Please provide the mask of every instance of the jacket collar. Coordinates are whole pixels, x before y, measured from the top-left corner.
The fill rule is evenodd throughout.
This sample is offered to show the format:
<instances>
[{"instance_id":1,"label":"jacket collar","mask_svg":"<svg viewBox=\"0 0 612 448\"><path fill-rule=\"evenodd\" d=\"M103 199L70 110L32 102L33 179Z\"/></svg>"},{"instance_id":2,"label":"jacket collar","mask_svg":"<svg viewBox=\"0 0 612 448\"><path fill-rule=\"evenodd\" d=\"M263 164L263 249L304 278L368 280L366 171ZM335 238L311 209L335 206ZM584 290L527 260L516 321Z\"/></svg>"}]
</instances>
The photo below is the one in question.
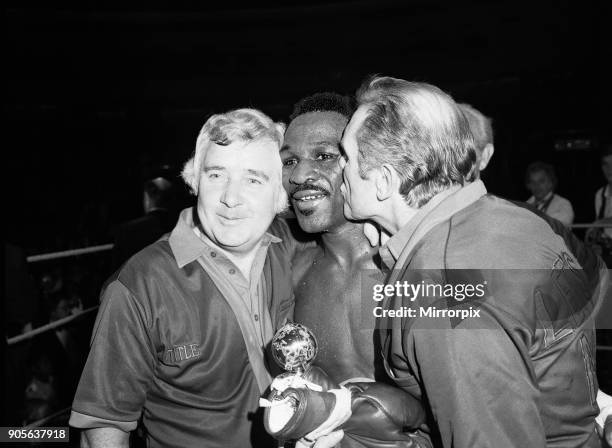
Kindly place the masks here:
<instances>
[{"instance_id":1,"label":"jacket collar","mask_svg":"<svg viewBox=\"0 0 612 448\"><path fill-rule=\"evenodd\" d=\"M429 230L471 204L487 193L484 183L479 179L464 186L455 186L437 194L416 213L414 217L391 238L380 250L381 259L387 267L391 268L402 258L407 259L410 252Z\"/></svg>"}]
</instances>

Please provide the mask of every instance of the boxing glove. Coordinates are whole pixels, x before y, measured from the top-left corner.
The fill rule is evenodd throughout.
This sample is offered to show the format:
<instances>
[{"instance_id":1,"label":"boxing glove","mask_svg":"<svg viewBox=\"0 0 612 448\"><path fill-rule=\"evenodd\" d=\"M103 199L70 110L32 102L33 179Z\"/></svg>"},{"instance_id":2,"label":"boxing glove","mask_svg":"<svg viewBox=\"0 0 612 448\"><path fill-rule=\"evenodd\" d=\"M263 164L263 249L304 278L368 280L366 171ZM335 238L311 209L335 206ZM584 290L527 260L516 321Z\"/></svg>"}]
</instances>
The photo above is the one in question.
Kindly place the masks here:
<instances>
[{"instance_id":1,"label":"boxing glove","mask_svg":"<svg viewBox=\"0 0 612 448\"><path fill-rule=\"evenodd\" d=\"M346 437L357 440L366 447L424 447L429 446L427 437L407 432L416 430L425 420L425 413L419 401L401 389L379 382L363 382L347 383L345 388L340 388L319 368L314 366L302 377L305 381L322 386L320 391L307 387L289 387L280 392L272 406L267 408L264 415L265 428L271 435L280 440L300 439L306 436L310 439L316 438L317 434L328 432L333 429L343 429ZM322 425L326 427L321 431Z\"/></svg>"},{"instance_id":2,"label":"boxing glove","mask_svg":"<svg viewBox=\"0 0 612 448\"><path fill-rule=\"evenodd\" d=\"M346 388L350 390L352 399L351 406L352 413L350 418L338 428L344 430L346 436L360 441L364 446L373 447L397 447L422 446L415 443L416 436L408 432L417 430L425 421L425 412L419 400L400 388L379 382L359 382L355 383L347 383Z\"/></svg>"}]
</instances>

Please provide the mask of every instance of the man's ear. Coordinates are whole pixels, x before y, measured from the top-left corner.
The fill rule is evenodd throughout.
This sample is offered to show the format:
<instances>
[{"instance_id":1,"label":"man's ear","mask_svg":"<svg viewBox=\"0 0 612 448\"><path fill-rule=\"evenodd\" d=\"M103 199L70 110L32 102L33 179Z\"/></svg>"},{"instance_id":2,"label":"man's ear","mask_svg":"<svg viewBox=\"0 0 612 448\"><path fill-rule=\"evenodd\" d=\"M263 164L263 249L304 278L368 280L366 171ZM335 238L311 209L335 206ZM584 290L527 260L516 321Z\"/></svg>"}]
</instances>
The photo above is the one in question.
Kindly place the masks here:
<instances>
[{"instance_id":1,"label":"man's ear","mask_svg":"<svg viewBox=\"0 0 612 448\"><path fill-rule=\"evenodd\" d=\"M383 201L391 197L394 191L399 191L399 185L397 185L398 180L396 171L385 163L381 168L372 170L371 175L375 176L374 180L376 189L376 193L378 201Z\"/></svg>"},{"instance_id":2,"label":"man's ear","mask_svg":"<svg viewBox=\"0 0 612 448\"><path fill-rule=\"evenodd\" d=\"M492 143L488 143L483 149L481 155L480 161L479 168L480 171L484 170L487 166L490 160L494 153L494 146Z\"/></svg>"}]
</instances>

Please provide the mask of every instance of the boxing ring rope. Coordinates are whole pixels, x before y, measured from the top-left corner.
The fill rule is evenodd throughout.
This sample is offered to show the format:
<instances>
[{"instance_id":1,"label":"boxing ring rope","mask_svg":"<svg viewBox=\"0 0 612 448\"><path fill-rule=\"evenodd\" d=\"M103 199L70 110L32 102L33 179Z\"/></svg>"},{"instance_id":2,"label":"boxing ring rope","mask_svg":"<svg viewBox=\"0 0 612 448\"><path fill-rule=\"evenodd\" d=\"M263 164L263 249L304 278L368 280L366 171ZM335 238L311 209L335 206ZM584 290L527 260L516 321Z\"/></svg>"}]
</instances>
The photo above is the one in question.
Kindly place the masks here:
<instances>
[{"instance_id":1,"label":"boxing ring rope","mask_svg":"<svg viewBox=\"0 0 612 448\"><path fill-rule=\"evenodd\" d=\"M85 309L78 313L47 324L27 332L7 339L7 345L10 346L33 338L41 334L66 325L72 322L92 313L98 309L98 305ZM28 263L33 263L37 262L64 258L108 251L114 247L114 243L101 245L42 254L29 256L26 259ZM55 412L39 420L30 423L22 428L25 429L34 429L45 425L57 418L67 414L71 411L71 407L66 407Z\"/></svg>"},{"instance_id":2,"label":"boxing ring rope","mask_svg":"<svg viewBox=\"0 0 612 448\"><path fill-rule=\"evenodd\" d=\"M34 429L43 426L56 418L69 413L71 411L71 407L67 407L55 412L44 418L33 422L23 427L22 429Z\"/></svg>"},{"instance_id":3,"label":"boxing ring rope","mask_svg":"<svg viewBox=\"0 0 612 448\"><path fill-rule=\"evenodd\" d=\"M76 314L54 321L25 333L12 337L7 339L7 345L13 345L32 338L38 335L65 325L97 310L97 305L86 309ZM87 247L30 256L26 258L28 263L38 262L89 254L103 252L111 250L114 246L113 243Z\"/></svg>"},{"instance_id":4,"label":"boxing ring rope","mask_svg":"<svg viewBox=\"0 0 612 448\"><path fill-rule=\"evenodd\" d=\"M111 243L107 244L77 249L74 249L56 252L44 254L35 255L26 257L29 263L56 259L93 253L111 250L115 245Z\"/></svg>"},{"instance_id":5,"label":"boxing ring rope","mask_svg":"<svg viewBox=\"0 0 612 448\"><path fill-rule=\"evenodd\" d=\"M97 305L86 309L76 314L59 319L50 323L37 328L25 333L15 336L6 340L9 346L32 338L38 335L59 327L63 326L68 323L78 319L85 315L97 310L98 306Z\"/></svg>"},{"instance_id":6,"label":"boxing ring rope","mask_svg":"<svg viewBox=\"0 0 612 448\"><path fill-rule=\"evenodd\" d=\"M600 223L594 222L596 223L584 223L572 224L570 227L573 229L595 228L612 228L612 223Z\"/></svg>"}]
</instances>

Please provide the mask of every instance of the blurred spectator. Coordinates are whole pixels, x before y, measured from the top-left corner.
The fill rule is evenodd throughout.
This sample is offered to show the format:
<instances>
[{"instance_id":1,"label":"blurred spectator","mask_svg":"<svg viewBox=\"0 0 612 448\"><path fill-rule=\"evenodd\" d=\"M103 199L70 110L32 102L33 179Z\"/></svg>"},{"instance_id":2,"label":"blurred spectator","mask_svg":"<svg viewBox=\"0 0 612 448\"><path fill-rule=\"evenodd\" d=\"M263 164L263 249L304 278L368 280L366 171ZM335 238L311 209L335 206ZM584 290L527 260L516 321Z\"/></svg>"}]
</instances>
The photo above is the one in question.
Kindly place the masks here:
<instances>
[{"instance_id":1,"label":"blurred spectator","mask_svg":"<svg viewBox=\"0 0 612 448\"><path fill-rule=\"evenodd\" d=\"M492 119L486 116L469 104L460 102L459 107L468 121L470 129L475 140L477 152L477 177L480 177L480 172L485 169L494 153L493 134Z\"/></svg>"},{"instance_id":2,"label":"blurred spectator","mask_svg":"<svg viewBox=\"0 0 612 448\"><path fill-rule=\"evenodd\" d=\"M69 405L76 387L76 383L84 361L84 353L78 343L78 327L72 324L68 324L42 334L38 336L33 340L28 362L29 368L26 378L25 397L25 410L23 423L29 423L46 417L50 414ZM50 290L43 290L50 323L78 313L82 310L80 297L68 286L73 282L69 279L65 282L59 281L49 281Z\"/></svg>"},{"instance_id":3,"label":"blurred spectator","mask_svg":"<svg viewBox=\"0 0 612 448\"><path fill-rule=\"evenodd\" d=\"M9 243L4 243L5 295L6 329L8 338L19 334L30 329L37 307L39 297L35 283L31 277L28 268L25 252L20 248Z\"/></svg>"},{"instance_id":4,"label":"blurred spectator","mask_svg":"<svg viewBox=\"0 0 612 448\"><path fill-rule=\"evenodd\" d=\"M602 171L607 183L596 192L594 197L595 209L595 223L602 224L612 225L612 142L608 141L603 144L600 153L600 158ZM602 257L608 266L612 266L612 228L593 227L587 231L585 239Z\"/></svg>"},{"instance_id":5,"label":"blurred spectator","mask_svg":"<svg viewBox=\"0 0 612 448\"><path fill-rule=\"evenodd\" d=\"M595 198L595 214L596 220L599 220L612 217L612 142L607 142L603 144L600 155L601 165L602 171L607 183L607 184L596 191ZM612 239L612 228L606 228L603 232L605 236Z\"/></svg>"},{"instance_id":6,"label":"blurred spectator","mask_svg":"<svg viewBox=\"0 0 612 448\"><path fill-rule=\"evenodd\" d=\"M173 176L169 167L165 167L160 171L143 183L143 207L145 215L141 217L122 224L118 227L115 233L115 245L113 251L113 268L117 268L131 256L146 246L154 242L163 235L171 231L176 223L178 217L177 210L176 188Z\"/></svg>"},{"instance_id":7,"label":"blurred spectator","mask_svg":"<svg viewBox=\"0 0 612 448\"><path fill-rule=\"evenodd\" d=\"M29 273L25 252L20 247L4 242L4 311L5 337L15 336L32 329L32 323L37 310L39 297L37 288ZM24 411L23 406L23 393L26 383L26 368L30 345L27 341L22 343L6 347L4 358L4 371L5 379L2 387L4 399L2 401L4 420L3 425L14 425L19 424Z\"/></svg>"},{"instance_id":8,"label":"blurred spectator","mask_svg":"<svg viewBox=\"0 0 612 448\"><path fill-rule=\"evenodd\" d=\"M522 207L535 213L547 222L551 227L555 233L562 237L568 247L577 259L589 279L590 288L596 288L600 281L601 270L603 266L596 252L592 250L592 246L584 243L564 224L548 215L543 211L539 210L533 205L517 201L512 201L517 205ZM478 165L478 170L481 171L485 169L494 153L494 146L492 120L470 105L463 103L458 105L467 119L476 144ZM477 178L480 174L481 173L477 173Z\"/></svg>"},{"instance_id":9,"label":"blurred spectator","mask_svg":"<svg viewBox=\"0 0 612 448\"><path fill-rule=\"evenodd\" d=\"M110 238L110 215L108 202L96 196L92 196L89 200L83 207L79 216L74 235L65 235L68 240L68 246L64 245L58 247L58 250L62 250L68 247L85 247L100 244L104 244L108 242Z\"/></svg>"},{"instance_id":10,"label":"blurred spectator","mask_svg":"<svg viewBox=\"0 0 612 448\"><path fill-rule=\"evenodd\" d=\"M54 302L50 312L49 322L53 322L73 315L76 315L83 311L83 306L80 297L73 291L68 290L63 293L53 298ZM79 366L80 352L75 333L78 328L73 325L65 325L54 330L55 336L63 349L68 359L70 366L76 368Z\"/></svg>"},{"instance_id":11,"label":"blurred spectator","mask_svg":"<svg viewBox=\"0 0 612 448\"><path fill-rule=\"evenodd\" d=\"M569 226L573 223L574 215L573 209L571 203L566 199L554 193L557 183L557 179L554 168L552 165L541 162L534 162L529 165L527 169L525 178L526 186L533 195L526 201L533 205L539 210Z\"/></svg>"},{"instance_id":12,"label":"blurred spectator","mask_svg":"<svg viewBox=\"0 0 612 448\"><path fill-rule=\"evenodd\" d=\"M27 385L25 389L25 411L22 424L28 424L46 417L56 411L60 408L59 377L56 366L54 364L52 355L44 350L37 349L37 354L30 359L30 371L28 377Z\"/></svg>"}]
</instances>

